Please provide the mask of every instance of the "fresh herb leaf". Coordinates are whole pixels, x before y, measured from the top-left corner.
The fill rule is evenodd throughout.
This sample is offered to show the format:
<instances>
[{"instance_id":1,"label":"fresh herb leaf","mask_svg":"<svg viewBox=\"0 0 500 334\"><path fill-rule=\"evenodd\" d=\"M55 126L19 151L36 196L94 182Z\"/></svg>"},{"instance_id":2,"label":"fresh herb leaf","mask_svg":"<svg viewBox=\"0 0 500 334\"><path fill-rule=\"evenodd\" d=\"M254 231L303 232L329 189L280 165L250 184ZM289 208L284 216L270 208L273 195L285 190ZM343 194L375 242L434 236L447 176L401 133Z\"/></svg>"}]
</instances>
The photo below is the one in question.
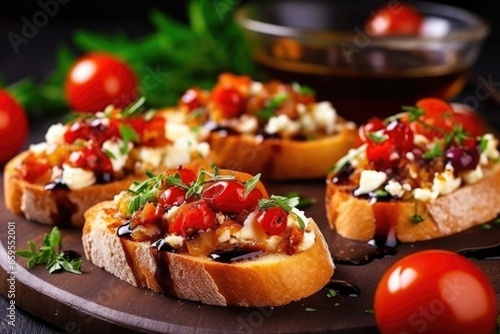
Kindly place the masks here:
<instances>
[{"instance_id":1,"label":"fresh herb leaf","mask_svg":"<svg viewBox=\"0 0 500 334\"><path fill-rule=\"evenodd\" d=\"M328 289L326 296L329 298L332 298L336 296L338 292L337 291L337 290L332 289Z\"/></svg>"},{"instance_id":2,"label":"fresh herb leaf","mask_svg":"<svg viewBox=\"0 0 500 334\"><path fill-rule=\"evenodd\" d=\"M484 153L486 151L488 144L488 139L484 137L481 137L479 145L480 149L480 153Z\"/></svg>"},{"instance_id":3,"label":"fresh herb leaf","mask_svg":"<svg viewBox=\"0 0 500 334\"><path fill-rule=\"evenodd\" d=\"M125 117L130 117L140 115L143 111L143 107L146 100L145 96L141 96L141 97L132 103L128 106L124 108L121 112L122 117L127 118Z\"/></svg>"},{"instance_id":4,"label":"fresh herb leaf","mask_svg":"<svg viewBox=\"0 0 500 334\"><path fill-rule=\"evenodd\" d=\"M121 138L122 138L123 142L122 146L120 148L120 152L121 154L125 154L128 152L129 148L129 144L131 141L136 143L140 143L140 138L136 131L130 126L125 124L120 124L119 126L119 130Z\"/></svg>"},{"instance_id":5,"label":"fresh herb leaf","mask_svg":"<svg viewBox=\"0 0 500 334\"><path fill-rule=\"evenodd\" d=\"M115 157L114 153L107 149L102 150L104 151L104 152L110 159L115 160L116 160L116 155Z\"/></svg>"},{"instance_id":6,"label":"fresh herb leaf","mask_svg":"<svg viewBox=\"0 0 500 334\"><path fill-rule=\"evenodd\" d=\"M175 175L171 176L167 176L166 175L165 180L168 185L175 186L179 187L183 189L188 190L189 188L182 180L179 174L180 173L175 173Z\"/></svg>"},{"instance_id":7,"label":"fresh herb leaf","mask_svg":"<svg viewBox=\"0 0 500 334\"><path fill-rule=\"evenodd\" d=\"M318 311L314 308L311 308L309 307L304 310L307 312L315 312Z\"/></svg>"},{"instance_id":8,"label":"fresh herb leaf","mask_svg":"<svg viewBox=\"0 0 500 334\"><path fill-rule=\"evenodd\" d=\"M388 136L387 135L376 132L368 132L367 135L374 143L381 143L385 142L388 138Z\"/></svg>"},{"instance_id":9,"label":"fresh herb leaf","mask_svg":"<svg viewBox=\"0 0 500 334\"><path fill-rule=\"evenodd\" d=\"M245 190L244 195L245 197L249 195L251 191L255 188L258 183L260 179L261 173L255 175L255 176L248 180L244 183L245 186Z\"/></svg>"},{"instance_id":10,"label":"fresh herb leaf","mask_svg":"<svg viewBox=\"0 0 500 334\"><path fill-rule=\"evenodd\" d=\"M290 198L297 197L299 198L299 202L296 207L298 209L304 209L312 205L317 203L317 199L313 198L308 198L304 197L297 192L296 191L292 191L284 194L285 197Z\"/></svg>"},{"instance_id":11,"label":"fresh herb leaf","mask_svg":"<svg viewBox=\"0 0 500 334\"><path fill-rule=\"evenodd\" d=\"M261 110L257 112L257 116L262 119L266 120L269 119L275 115L276 109L280 107L285 101L289 99L289 95L285 92L280 92L276 94L275 94L268 102L264 109Z\"/></svg>"},{"instance_id":12,"label":"fresh herb leaf","mask_svg":"<svg viewBox=\"0 0 500 334\"><path fill-rule=\"evenodd\" d=\"M300 84L296 82L293 82L291 85L292 89L296 92L301 95L311 96L315 94L315 91L310 87L306 85Z\"/></svg>"},{"instance_id":13,"label":"fresh herb leaf","mask_svg":"<svg viewBox=\"0 0 500 334\"><path fill-rule=\"evenodd\" d=\"M210 167L214 172L214 174L215 176L220 175L220 169L215 163L211 163Z\"/></svg>"},{"instance_id":14,"label":"fresh herb leaf","mask_svg":"<svg viewBox=\"0 0 500 334\"><path fill-rule=\"evenodd\" d=\"M146 175L150 178L139 183L135 182L133 184L128 190L134 195L131 199L128 206L127 213L131 215L136 211L143 207L146 203L156 198L157 194L161 187L163 183L164 179L164 174L156 175L146 171Z\"/></svg>"},{"instance_id":15,"label":"fresh herb leaf","mask_svg":"<svg viewBox=\"0 0 500 334\"><path fill-rule=\"evenodd\" d=\"M373 315L374 314L374 310L372 309L367 309L364 311L366 314Z\"/></svg>"},{"instance_id":16,"label":"fresh herb leaf","mask_svg":"<svg viewBox=\"0 0 500 334\"><path fill-rule=\"evenodd\" d=\"M424 110L418 107L414 106L403 106L402 108L406 113L408 116L408 118L409 122L413 122L419 120L421 116L423 116L425 112L424 111Z\"/></svg>"},{"instance_id":17,"label":"fresh herb leaf","mask_svg":"<svg viewBox=\"0 0 500 334\"><path fill-rule=\"evenodd\" d=\"M415 202L414 209L414 214L410 216L410 221L417 224L422 222L426 219L427 219L429 213L428 212L423 216L418 213L418 204L419 203Z\"/></svg>"},{"instance_id":18,"label":"fresh herb leaf","mask_svg":"<svg viewBox=\"0 0 500 334\"><path fill-rule=\"evenodd\" d=\"M423 154L423 158L426 159L430 160L435 158L443 156L444 153L443 150L439 144L440 143L434 143L433 147L428 151L427 151Z\"/></svg>"},{"instance_id":19,"label":"fresh herb leaf","mask_svg":"<svg viewBox=\"0 0 500 334\"><path fill-rule=\"evenodd\" d=\"M385 197L389 196L389 193L385 190L381 189L374 191L374 196L377 198Z\"/></svg>"},{"instance_id":20,"label":"fresh herb leaf","mask_svg":"<svg viewBox=\"0 0 500 334\"><path fill-rule=\"evenodd\" d=\"M493 222L496 224L500 224L500 218L496 218Z\"/></svg>"},{"instance_id":21,"label":"fresh herb leaf","mask_svg":"<svg viewBox=\"0 0 500 334\"><path fill-rule=\"evenodd\" d=\"M482 224L482 228L485 230L491 230L492 228L492 226L490 224L486 223L484 224Z\"/></svg>"},{"instance_id":22,"label":"fresh herb leaf","mask_svg":"<svg viewBox=\"0 0 500 334\"><path fill-rule=\"evenodd\" d=\"M462 145L463 140L469 138L470 136L466 130L464 129L462 125L456 125L451 132L445 135L445 141L446 145L450 145L453 142L457 143L458 145Z\"/></svg>"},{"instance_id":23,"label":"fresh herb leaf","mask_svg":"<svg viewBox=\"0 0 500 334\"><path fill-rule=\"evenodd\" d=\"M57 226L54 226L49 234L45 234L39 251L36 250L35 244L31 241L28 242L29 246L29 250L22 250L16 251L16 254L22 257L28 258L27 267L30 269L39 264L45 264L50 274L63 270L76 274L81 274L81 267L83 263L81 259L67 259L64 252L61 251L62 245L62 236Z\"/></svg>"},{"instance_id":24,"label":"fresh herb leaf","mask_svg":"<svg viewBox=\"0 0 500 334\"><path fill-rule=\"evenodd\" d=\"M359 148L349 150L349 152L344 156L337 161L337 162L328 172L338 173L347 163L356 158L365 152L366 152L367 145L365 144L364 144L358 147Z\"/></svg>"}]
</instances>

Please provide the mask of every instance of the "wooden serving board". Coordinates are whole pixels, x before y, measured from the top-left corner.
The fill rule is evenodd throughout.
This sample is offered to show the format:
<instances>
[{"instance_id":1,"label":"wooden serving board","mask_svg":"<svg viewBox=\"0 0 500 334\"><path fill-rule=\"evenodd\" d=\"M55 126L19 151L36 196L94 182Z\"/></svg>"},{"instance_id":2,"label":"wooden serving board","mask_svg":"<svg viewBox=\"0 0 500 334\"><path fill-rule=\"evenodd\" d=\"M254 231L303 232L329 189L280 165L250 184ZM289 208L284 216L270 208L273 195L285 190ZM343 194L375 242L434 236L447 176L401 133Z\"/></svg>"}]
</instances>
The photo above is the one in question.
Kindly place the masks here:
<instances>
[{"instance_id":1,"label":"wooden serving board","mask_svg":"<svg viewBox=\"0 0 500 334\"><path fill-rule=\"evenodd\" d=\"M42 265L29 270L25 269L26 259L17 257L15 265L16 289L16 306L45 320L69 332L79 330L83 333L135 332L240 333L295 333L318 332L353 333L376 333L374 316L364 311L372 308L374 292L379 278L394 261L416 250L435 248L454 250L476 246L492 245L500 241L500 226L496 223L491 231L478 227L455 236L432 241L400 245L397 254L360 266L338 265L334 277L357 285L362 293L357 297L349 297L338 294L332 298L328 298L325 289L306 299L285 306L270 308L217 307L166 297L132 286L84 260L82 275L64 273L50 274ZM50 232L51 227L27 221L23 218L12 214L5 209L2 192L0 203L1 222L0 235L0 280L5 283L10 271L8 260L8 232L13 230L11 222L15 222L15 245L18 250L27 248L29 239L39 246L45 233ZM324 192L324 182L308 183L273 184L268 187L273 194L283 194L289 191L298 191L305 196L318 199L318 203L305 210L314 218L323 231L327 241L331 241L333 234L327 227L323 200ZM497 291L500 292L500 266L497 260L474 260L489 276ZM80 230L62 229L64 250L74 250L83 255ZM7 296L7 284L1 284L1 293ZM314 313L305 310L313 307Z\"/></svg>"}]
</instances>

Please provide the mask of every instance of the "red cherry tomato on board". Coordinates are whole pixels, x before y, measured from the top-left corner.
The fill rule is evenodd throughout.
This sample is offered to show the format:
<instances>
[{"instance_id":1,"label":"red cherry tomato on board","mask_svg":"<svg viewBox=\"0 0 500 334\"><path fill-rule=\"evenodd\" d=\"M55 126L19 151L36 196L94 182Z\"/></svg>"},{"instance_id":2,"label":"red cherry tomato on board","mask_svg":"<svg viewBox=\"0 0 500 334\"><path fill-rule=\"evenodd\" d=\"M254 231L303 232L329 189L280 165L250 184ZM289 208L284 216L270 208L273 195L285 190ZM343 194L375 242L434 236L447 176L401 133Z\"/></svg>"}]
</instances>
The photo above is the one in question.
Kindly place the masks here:
<instances>
[{"instance_id":1,"label":"red cherry tomato on board","mask_svg":"<svg viewBox=\"0 0 500 334\"><path fill-rule=\"evenodd\" d=\"M0 165L6 162L19 152L27 138L28 132L28 122L27 117L23 108L6 90L0 90Z\"/></svg>"},{"instance_id":2,"label":"red cherry tomato on board","mask_svg":"<svg viewBox=\"0 0 500 334\"><path fill-rule=\"evenodd\" d=\"M464 257L453 252L442 250L428 250L414 253L399 260L387 270L378 284L374 299L374 313L378 327L383 334L418 333L462 334L469 333L494 333L496 326L496 319L498 314L495 291L487 276L471 261Z\"/></svg>"},{"instance_id":3,"label":"red cherry tomato on board","mask_svg":"<svg viewBox=\"0 0 500 334\"><path fill-rule=\"evenodd\" d=\"M74 110L84 112L94 112L103 111L108 105L112 104L116 107L121 108L126 106L137 99L138 93L138 81L134 72L127 64L118 58L112 55L103 53L90 53L76 60L66 77L65 86L66 97L69 104Z\"/></svg>"},{"instance_id":4,"label":"red cherry tomato on board","mask_svg":"<svg viewBox=\"0 0 500 334\"><path fill-rule=\"evenodd\" d=\"M395 35L418 35L422 24L423 18L421 14L413 7L398 2L398 3L389 4L378 9L369 19L366 24L365 29L367 33L374 36Z\"/></svg>"}]
</instances>

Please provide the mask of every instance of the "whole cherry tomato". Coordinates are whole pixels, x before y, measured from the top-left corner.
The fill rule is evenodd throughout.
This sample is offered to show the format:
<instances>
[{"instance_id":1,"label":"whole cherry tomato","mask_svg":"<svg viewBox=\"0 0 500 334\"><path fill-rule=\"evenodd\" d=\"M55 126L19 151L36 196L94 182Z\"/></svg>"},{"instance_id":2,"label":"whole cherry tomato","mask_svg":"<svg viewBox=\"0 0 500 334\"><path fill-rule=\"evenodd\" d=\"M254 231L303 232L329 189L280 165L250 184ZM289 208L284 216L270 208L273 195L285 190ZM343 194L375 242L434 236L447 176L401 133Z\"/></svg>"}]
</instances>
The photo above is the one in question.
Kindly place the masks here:
<instances>
[{"instance_id":1,"label":"whole cherry tomato","mask_svg":"<svg viewBox=\"0 0 500 334\"><path fill-rule=\"evenodd\" d=\"M218 181L207 187L203 193L202 197L212 209L226 213L232 213L236 214L245 209L247 209L257 204L259 199L263 198L262 192L256 188L252 189L248 195L245 195L245 184L235 180L233 181Z\"/></svg>"},{"instance_id":2,"label":"whole cherry tomato","mask_svg":"<svg viewBox=\"0 0 500 334\"><path fill-rule=\"evenodd\" d=\"M245 111L246 101L240 92L240 91L232 87L216 86L212 92L213 96L213 101L218 105L221 110L224 117L227 118L237 117Z\"/></svg>"},{"instance_id":3,"label":"whole cherry tomato","mask_svg":"<svg viewBox=\"0 0 500 334\"><path fill-rule=\"evenodd\" d=\"M94 112L103 111L108 105L112 104L116 107L121 108L126 106L138 98L138 81L134 72L129 65L113 55L102 53L90 53L76 60L69 72L65 81L65 91L67 100L69 104L74 110L84 112Z\"/></svg>"},{"instance_id":4,"label":"whole cherry tomato","mask_svg":"<svg viewBox=\"0 0 500 334\"><path fill-rule=\"evenodd\" d=\"M399 2L397 3L389 4L378 9L370 18L367 22L365 28L368 34L376 36L393 35L418 35L422 24L423 18L421 14L417 10L411 6Z\"/></svg>"},{"instance_id":5,"label":"whole cherry tomato","mask_svg":"<svg viewBox=\"0 0 500 334\"><path fill-rule=\"evenodd\" d=\"M462 256L446 250L427 250L414 253L403 258L392 265L384 274L378 284L374 299L374 313L378 327L383 334L418 333L462 334L469 333L494 333L496 328L497 308L496 293L491 283L487 277L473 262Z\"/></svg>"},{"instance_id":6,"label":"whole cherry tomato","mask_svg":"<svg viewBox=\"0 0 500 334\"><path fill-rule=\"evenodd\" d=\"M178 186L172 186L168 188L160 195L159 202L162 206L163 207L168 209L172 207L173 206L178 206L182 204L186 201L185 197L186 193L186 190Z\"/></svg>"},{"instance_id":7,"label":"whole cherry tomato","mask_svg":"<svg viewBox=\"0 0 500 334\"><path fill-rule=\"evenodd\" d=\"M180 207L176 212L169 225L168 232L186 236L201 230L206 230L215 226L216 222L215 214L205 202L201 201L197 201L188 203Z\"/></svg>"},{"instance_id":8,"label":"whole cherry tomato","mask_svg":"<svg viewBox=\"0 0 500 334\"><path fill-rule=\"evenodd\" d=\"M28 122L26 114L22 106L5 90L0 90L0 165L8 161L18 153L26 141L28 133Z\"/></svg>"},{"instance_id":9,"label":"whole cherry tomato","mask_svg":"<svg viewBox=\"0 0 500 334\"><path fill-rule=\"evenodd\" d=\"M267 209L260 211L257 216L257 221L262 227L266 234L271 235L278 235L286 229L288 216L286 212L282 208L278 207L272 207Z\"/></svg>"}]
</instances>

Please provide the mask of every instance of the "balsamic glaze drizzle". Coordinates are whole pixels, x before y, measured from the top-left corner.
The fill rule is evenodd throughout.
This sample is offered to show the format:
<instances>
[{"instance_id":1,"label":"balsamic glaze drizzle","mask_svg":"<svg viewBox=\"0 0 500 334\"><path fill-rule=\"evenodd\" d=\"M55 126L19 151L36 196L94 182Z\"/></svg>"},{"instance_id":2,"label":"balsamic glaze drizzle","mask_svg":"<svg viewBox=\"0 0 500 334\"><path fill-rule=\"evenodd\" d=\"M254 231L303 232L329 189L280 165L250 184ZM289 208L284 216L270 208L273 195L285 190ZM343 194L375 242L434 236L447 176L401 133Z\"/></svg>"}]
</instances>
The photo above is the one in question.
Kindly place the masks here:
<instances>
[{"instance_id":1,"label":"balsamic glaze drizzle","mask_svg":"<svg viewBox=\"0 0 500 334\"><path fill-rule=\"evenodd\" d=\"M251 259L255 258L263 254L265 251L259 250L236 249L231 251L216 251L209 254L209 258L217 262L226 263L231 263Z\"/></svg>"}]
</instances>

